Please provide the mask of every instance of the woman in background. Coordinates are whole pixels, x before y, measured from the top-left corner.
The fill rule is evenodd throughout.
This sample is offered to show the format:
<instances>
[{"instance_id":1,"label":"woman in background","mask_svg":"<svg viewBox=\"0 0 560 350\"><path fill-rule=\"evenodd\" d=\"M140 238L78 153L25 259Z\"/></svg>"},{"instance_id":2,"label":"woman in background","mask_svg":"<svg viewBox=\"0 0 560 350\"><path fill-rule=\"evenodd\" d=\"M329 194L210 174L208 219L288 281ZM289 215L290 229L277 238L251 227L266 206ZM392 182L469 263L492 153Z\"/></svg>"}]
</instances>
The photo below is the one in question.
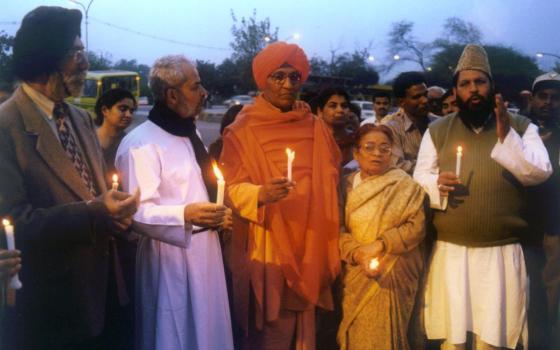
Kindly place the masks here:
<instances>
[{"instance_id":1,"label":"woman in background","mask_svg":"<svg viewBox=\"0 0 560 350\"><path fill-rule=\"evenodd\" d=\"M116 333L123 333L130 334L130 337L120 337L124 341L119 345L119 349L130 350L134 349L134 303L136 255L138 236L135 232L126 232L125 234L113 237L110 242L111 268L115 273L117 281L117 286L113 286L112 290L118 294L120 304L122 311L118 312L109 312L107 318L111 320L111 324L118 325L112 330ZM126 134L125 129L130 125L137 106L136 100L130 91L118 87L107 91L97 100L95 108L96 117L95 121L98 126L97 135L101 145L106 166L106 180L111 187L112 175L116 173L115 162L116 153L120 143Z\"/></svg>"},{"instance_id":2,"label":"woman in background","mask_svg":"<svg viewBox=\"0 0 560 350\"><path fill-rule=\"evenodd\" d=\"M348 94L343 88L335 87L331 87L323 90L311 103L315 106L314 110L315 114L325 122L331 131L336 142L342 154L342 167L352 160L352 146L353 140L352 135L359 125L359 121L350 118L350 99Z\"/></svg>"},{"instance_id":3,"label":"woman in background","mask_svg":"<svg viewBox=\"0 0 560 350\"><path fill-rule=\"evenodd\" d=\"M125 129L131 124L134 113L137 107L136 100L130 91L119 88L106 91L96 102L95 111L96 117L95 121L98 126L97 135L102 148L105 161L108 173L108 183L111 183L111 176L116 172L114 163L117 149L121 141L126 134Z\"/></svg>"}]
</instances>

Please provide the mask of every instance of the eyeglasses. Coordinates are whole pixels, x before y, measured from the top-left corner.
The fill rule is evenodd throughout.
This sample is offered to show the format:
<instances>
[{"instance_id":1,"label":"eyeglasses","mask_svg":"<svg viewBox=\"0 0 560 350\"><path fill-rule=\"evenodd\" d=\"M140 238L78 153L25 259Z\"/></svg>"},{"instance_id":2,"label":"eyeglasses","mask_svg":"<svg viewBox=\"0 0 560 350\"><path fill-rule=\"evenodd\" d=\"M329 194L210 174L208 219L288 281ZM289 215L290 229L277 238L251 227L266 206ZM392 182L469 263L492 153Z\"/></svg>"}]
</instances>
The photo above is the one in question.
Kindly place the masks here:
<instances>
[{"instance_id":1,"label":"eyeglasses","mask_svg":"<svg viewBox=\"0 0 560 350\"><path fill-rule=\"evenodd\" d=\"M391 153L392 149L391 145L387 144L383 144L377 145L373 143L367 143L359 147L359 149L363 149L365 153L370 154L374 154L374 153L376 149L380 154L385 155Z\"/></svg>"},{"instance_id":2,"label":"eyeglasses","mask_svg":"<svg viewBox=\"0 0 560 350\"><path fill-rule=\"evenodd\" d=\"M86 59L86 53L83 47L81 48L73 48L69 50L66 56L68 57L66 58L71 58L76 61L82 61Z\"/></svg>"},{"instance_id":3,"label":"eyeglasses","mask_svg":"<svg viewBox=\"0 0 560 350\"><path fill-rule=\"evenodd\" d=\"M269 76L269 77L275 84L280 85L284 84L284 83L288 78L292 85L298 84L301 82L302 78L300 73L296 72L294 72L287 74L283 72L277 72L270 75Z\"/></svg>"}]
</instances>

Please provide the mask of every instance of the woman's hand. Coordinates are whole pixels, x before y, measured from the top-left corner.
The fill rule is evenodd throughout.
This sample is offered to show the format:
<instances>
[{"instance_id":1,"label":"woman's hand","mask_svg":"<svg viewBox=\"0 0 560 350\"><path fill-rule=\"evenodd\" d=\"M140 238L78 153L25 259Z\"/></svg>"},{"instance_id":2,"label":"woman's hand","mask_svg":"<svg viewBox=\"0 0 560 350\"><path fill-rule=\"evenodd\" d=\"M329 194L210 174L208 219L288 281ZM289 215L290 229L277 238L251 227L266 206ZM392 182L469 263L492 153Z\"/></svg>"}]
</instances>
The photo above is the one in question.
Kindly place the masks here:
<instances>
[{"instance_id":1,"label":"woman's hand","mask_svg":"<svg viewBox=\"0 0 560 350\"><path fill-rule=\"evenodd\" d=\"M362 269L365 274L370 278L374 278L380 275L383 269L383 265L381 257L385 249L385 246L382 240L377 240L372 243L358 248L354 254L354 260ZM377 259L379 265L375 268L371 268L371 263L373 259Z\"/></svg>"}]
</instances>

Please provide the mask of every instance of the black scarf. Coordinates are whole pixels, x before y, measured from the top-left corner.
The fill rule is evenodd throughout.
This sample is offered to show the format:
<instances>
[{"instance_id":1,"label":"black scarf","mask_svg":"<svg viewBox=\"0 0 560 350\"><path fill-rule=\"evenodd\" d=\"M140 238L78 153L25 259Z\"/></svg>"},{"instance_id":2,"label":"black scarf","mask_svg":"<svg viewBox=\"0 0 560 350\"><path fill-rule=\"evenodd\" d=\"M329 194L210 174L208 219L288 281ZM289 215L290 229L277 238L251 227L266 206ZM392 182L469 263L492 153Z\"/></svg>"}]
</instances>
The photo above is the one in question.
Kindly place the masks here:
<instances>
[{"instance_id":1,"label":"black scarf","mask_svg":"<svg viewBox=\"0 0 560 350\"><path fill-rule=\"evenodd\" d=\"M210 201L215 201L216 197L216 178L212 169L211 159L202 141L199 137L196 131L196 127L194 118L182 118L175 112L161 103L156 103L148 115L149 120L171 134L177 136L189 138L194 149L196 160L201 170L205 185Z\"/></svg>"}]
</instances>

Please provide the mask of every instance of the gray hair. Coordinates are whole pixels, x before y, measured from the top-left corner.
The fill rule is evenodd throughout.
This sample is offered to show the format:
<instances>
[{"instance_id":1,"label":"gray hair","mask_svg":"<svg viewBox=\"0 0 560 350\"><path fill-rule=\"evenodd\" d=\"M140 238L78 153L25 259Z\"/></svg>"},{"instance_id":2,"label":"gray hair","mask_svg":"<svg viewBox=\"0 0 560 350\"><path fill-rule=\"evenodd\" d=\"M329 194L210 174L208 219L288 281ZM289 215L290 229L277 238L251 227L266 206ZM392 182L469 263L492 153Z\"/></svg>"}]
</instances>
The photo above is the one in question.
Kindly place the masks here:
<instances>
[{"instance_id":1,"label":"gray hair","mask_svg":"<svg viewBox=\"0 0 560 350\"><path fill-rule=\"evenodd\" d=\"M191 66L195 67L195 64L188 59L183 55L167 55L156 60L151 68L149 78L149 85L155 101L165 101L165 97L166 91L170 88L177 87L183 84L187 81L187 76L185 73L185 66Z\"/></svg>"}]
</instances>

